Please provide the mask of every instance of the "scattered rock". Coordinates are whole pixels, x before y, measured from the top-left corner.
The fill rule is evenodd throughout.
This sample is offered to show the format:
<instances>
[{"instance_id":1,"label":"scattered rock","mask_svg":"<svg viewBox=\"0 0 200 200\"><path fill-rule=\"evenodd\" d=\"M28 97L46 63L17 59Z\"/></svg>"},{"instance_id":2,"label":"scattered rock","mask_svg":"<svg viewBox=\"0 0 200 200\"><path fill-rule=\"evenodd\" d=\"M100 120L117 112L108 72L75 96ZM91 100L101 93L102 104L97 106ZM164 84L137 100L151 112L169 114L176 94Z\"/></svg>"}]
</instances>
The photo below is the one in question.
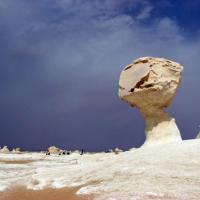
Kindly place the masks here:
<instances>
[{"instance_id":1,"label":"scattered rock","mask_svg":"<svg viewBox=\"0 0 200 200\"><path fill-rule=\"evenodd\" d=\"M9 153L10 151L7 146L4 146L1 150L0 148L0 152L3 153Z\"/></svg>"},{"instance_id":2,"label":"scattered rock","mask_svg":"<svg viewBox=\"0 0 200 200\"><path fill-rule=\"evenodd\" d=\"M15 149L16 152L21 152L21 148L18 147L16 148Z\"/></svg>"},{"instance_id":3,"label":"scattered rock","mask_svg":"<svg viewBox=\"0 0 200 200\"><path fill-rule=\"evenodd\" d=\"M51 154L59 154L61 150L58 148L54 146L52 146L48 148L48 152Z\"/></svg>"},{"instance_id":4,"label":"scattered rock","mask_svg":"<svg viewBox=\"0 0 200 200\"><path fill-rule=\"evenodd\" d=\"M54 146L50 146L52 147L49 147L46 153L46 155L56 154L61 155L70 155L71 153L71 151L68 151L60 149Z\"/></svg>"},{"instance_id":5,"label":"scattered rock","mask_svg":"<svg viewBox=\"0 0 200 200\"><path fill-rule=\"evenodd\" d=\"M178 128L175 122L175 119L170 117L164 110L164 108L168 107L176 93L177 88L180 82L181 77L181 73L183 69L181 65L177 63L163 58L144 57L136 60L131 64L125 67L120 76L119 85L119 97L128 103L133 107L137 107L140 111L145 120L146 126L145 132L146 136L145 144L151 144L167 142L176 141L182 141L181 136Z\"/></svg>"},{"instance_id":6,"label":"scattered rock","mask_svg":"<svg viewBox=\"0 0 200 200\"><path fill-rule=\"evenodd\" d=\"M121 152L123 152L123 150L118 148L115 148L114 152L116 153L114 154L117 154Z\"/></svg>"},{"instance_id":7,"label":"scattered rock","mask_svg":"<svg viewBox=\"0 0 200 200\"><path fill-rule=\"evenodd\" d=\"M21 151L21 149L19 148L13 148L12 152L15 153L20 153Z\"/></svg>"}]
</instances>

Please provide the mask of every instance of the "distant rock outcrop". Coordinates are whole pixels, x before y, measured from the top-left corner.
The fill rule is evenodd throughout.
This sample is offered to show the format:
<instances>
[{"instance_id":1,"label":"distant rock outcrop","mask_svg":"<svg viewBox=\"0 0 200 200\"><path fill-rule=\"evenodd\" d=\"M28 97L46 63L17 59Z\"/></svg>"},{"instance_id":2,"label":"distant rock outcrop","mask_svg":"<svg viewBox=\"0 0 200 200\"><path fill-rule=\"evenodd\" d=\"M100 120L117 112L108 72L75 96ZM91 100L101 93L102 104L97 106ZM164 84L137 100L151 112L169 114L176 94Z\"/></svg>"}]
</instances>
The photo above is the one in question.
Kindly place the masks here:
<instances>
[{"instance_id":1,"label":"distant rock outcrop","mask_svg":"<svg viewBox=\"0 0 200 200\"><path fill-rule=\"evenodd\" d=\"M21 151L21 150L18 146L17 148L13 148L12 152L15 153L20 153Z\"/></svg>"},{"instance_id":2,"label":"distant rock outcrop","mask_svg":"<svg viewBox=\"0 0 200 200\"><path fill-rule=\"evenodd\" d=\"M175 119L170 117L163 109L169 106L175 94L181 78L181 73L183 69L181 65L177 63L163 58L143 57L136 60L131 64L125 67L120 76L119 85L119 94L120 98L128 103L132 106L137 107L140 111L145 120L146 126L146 139L145 144L154 143L159 143L173 141L181 141L181 136L179 130L175 122Z\"/></svg>"},{"instance_id":3,"label":"distant rock outcrop","mask_svg":"<svg viewBox=\"0 0 200 200\"><path fill-rule=\"evenodd\" d=\"M51 154L59 154L60 150L60 149L54 146L52 146L48 148L48 152Z\"/></svg>"},{"instance_id":4,"label":"distant rock outcrop","mask_svg":"<svg viewBox=\"0 0 200 200\"><path fill-rule=\"evenodd\" d=\"M115 148L114 150L115 154L117 154L123 152L123 150L119 148Z\"/></svg>"},{"instance_id":5,"label":"distant rock outcrop","mask_svg":"<svg viewBox=\"0 0 200 200\"><path fill-rule=\"evenodd\" d=\"M0 148L0 152L3 153L9 153L10 151L7 146L4 146L1 150Z\"/></svg>"}]
</instances>

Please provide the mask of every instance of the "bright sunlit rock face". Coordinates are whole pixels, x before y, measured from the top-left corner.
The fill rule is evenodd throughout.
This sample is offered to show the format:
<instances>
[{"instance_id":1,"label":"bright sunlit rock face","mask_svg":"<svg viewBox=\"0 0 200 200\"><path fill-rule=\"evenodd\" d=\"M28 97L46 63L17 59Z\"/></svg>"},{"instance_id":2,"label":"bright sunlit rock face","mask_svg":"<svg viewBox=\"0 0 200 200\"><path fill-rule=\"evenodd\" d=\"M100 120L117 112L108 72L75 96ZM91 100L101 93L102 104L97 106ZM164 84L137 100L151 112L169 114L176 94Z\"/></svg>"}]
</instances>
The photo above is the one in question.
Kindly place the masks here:
<instances>
[{"instance_id":1,"label":"bright sunlit rock face","mask_svg":"<svg viewBox=\"0 0 200 200\"><path fill-rule=\"evenodd\" d=\"M183 67L179 64L170 60L159 58L148 57L144 57L136 60L131 64L125 67L121 73L119 83L119 97L131 105L137 107L140 111L145 120L146 126L146 139L145 144L151 144L167 142L176 141L181 141L181 138L179 130L175 122L175 119L170 117L163 109L169 106L175 94L181 79L181 74Z\"/></svg>"}]
</instances>

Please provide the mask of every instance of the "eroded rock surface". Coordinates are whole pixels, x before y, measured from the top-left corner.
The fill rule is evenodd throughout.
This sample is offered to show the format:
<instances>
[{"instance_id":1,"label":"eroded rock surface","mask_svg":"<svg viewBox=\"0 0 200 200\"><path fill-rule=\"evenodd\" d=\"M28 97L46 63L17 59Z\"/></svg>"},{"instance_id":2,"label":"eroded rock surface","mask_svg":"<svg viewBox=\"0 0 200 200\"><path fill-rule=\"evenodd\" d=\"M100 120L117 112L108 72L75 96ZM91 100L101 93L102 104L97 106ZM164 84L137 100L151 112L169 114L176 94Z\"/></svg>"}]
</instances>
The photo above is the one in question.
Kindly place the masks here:
<instances>
[{"instance_id":1,"label":"eroded rock surface","mask_svg":"<svg viewBox=\"0 0 200 200\"><path fill-rule=\"evenodd\" d=\"M180 133L176 125L175 120L168 115L164 110L164 108L168 107L176 93L177 88L180 82L181 77L181 73L183 68L180 64L163 58L144 57L136 60L131 64L125 67L120 76L119 85L119 94L120 98L130 104L131 106L139 108L140 111L145 120L146 124L146 140L145 144L155 142L159 143L171 141L180 141L181 139Z\"/></svg>"}]
</instances>

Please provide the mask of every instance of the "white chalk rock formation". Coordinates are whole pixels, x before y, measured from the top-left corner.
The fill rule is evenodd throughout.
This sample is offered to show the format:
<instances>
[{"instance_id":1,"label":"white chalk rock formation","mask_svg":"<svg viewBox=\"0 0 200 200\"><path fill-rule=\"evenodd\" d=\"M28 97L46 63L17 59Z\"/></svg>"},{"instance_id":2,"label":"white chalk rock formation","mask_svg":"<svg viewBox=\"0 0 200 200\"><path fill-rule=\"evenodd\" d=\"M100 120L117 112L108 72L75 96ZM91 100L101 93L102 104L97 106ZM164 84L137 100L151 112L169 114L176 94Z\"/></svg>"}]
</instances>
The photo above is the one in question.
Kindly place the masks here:
<instances>
[{"instance_id":1,"label":"white chalk rock formation","mask_svg":"<svg viewBox=\"0 0 200 200\"><path fill-rule=\"evenodd\" d=\"M178 128L175 122L175 119L170 117L163 109L169 106L175 94L181 78L181 73L183 68L180 64L163 58L144 57L136 60L131 64L125 67L121 73L119 83L119 97L131 105L137 107L140 111L145 120L146 126L145 132L146 138L145 144L151 144L176 141L182 141L181 136Z\"/></svg>"},{"instance_id":2,"label":"white chalk rock formation","mask_svg":"<svg viewBox=\"0 0 200 200\"><path fill-rule=\"evenodd\" d=\"M0 148L0 153L9 153L10 152L7 146L4 146L1 150Z\"/></svg>"},{"instance_id":3,"label":"white chalk rock formation","mask_svg":"<svg viewBox=\"0 0 200 200\"><path fill-rule=\"evenodd\" d=\"M52 146L48 148L48 152L51 154L58 154L60 151L60 149L54 146Z\"/></svg>"},{"instance_id":4,"label":"white chalk rock formation","mask_svg":"<svg viewBox=\"0 0 200 200\"><path fill-rule=\"evenodd\" d=\"M18 146L17 148L13 148L12 152L15 153L20 153L21 151L21 150Z\"/></svg>"}]
</instances>

